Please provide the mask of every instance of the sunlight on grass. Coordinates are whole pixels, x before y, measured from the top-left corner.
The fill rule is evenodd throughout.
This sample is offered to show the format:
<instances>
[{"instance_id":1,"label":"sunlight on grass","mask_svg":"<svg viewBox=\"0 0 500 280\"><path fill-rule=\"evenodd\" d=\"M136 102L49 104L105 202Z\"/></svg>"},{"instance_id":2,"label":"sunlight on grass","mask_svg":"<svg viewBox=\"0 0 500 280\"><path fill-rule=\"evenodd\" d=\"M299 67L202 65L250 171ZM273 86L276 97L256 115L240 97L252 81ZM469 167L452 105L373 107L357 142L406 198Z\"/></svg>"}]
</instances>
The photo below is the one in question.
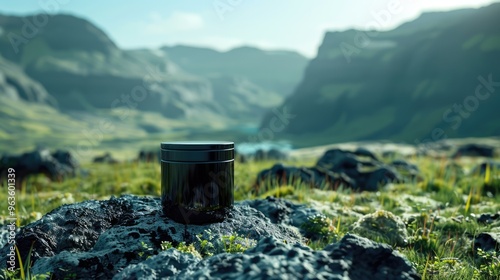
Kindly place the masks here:
<instances>
[{"instance_id":1,"label":"sunlight on grass","mask_svg":"<svg viewBox=\"0 0 500 280\"><path fill-rule=\"evenodd\" d=\"M500 211L500 196L488 196L483 186L493 185L497 170L487 168L484 175L477 174L468 176L457 175L445 160L438 160L422 157L414 157L408 160L420 167L423 180L412 182L389 185L377 192L357 192L340 185L336 191L330 189L325 185L317 189L303 182L288 177L281 184L273 178L256 189L255 180L259 172L272 167L276 162L271 161L240 163L235 163L235 188L234 192L236 201L263 198L270 196L288 199L298 203L304 203L323 212L325 227L318 227L318 232L326 236L314 241L310 240L306 242L311 248L320 249L332 242L336 242L348 232L360 216L383 210L390 212L405 219L409 237L408 246L396 248L409 259L424 279L489 279L482 276L485 270L474 256L470 242L471 237L489 229L488 225L478 224L475 220L478 214ZM42 215L64 204L69 204L91 199L107 199L112 196L127 194L154 196L158 197L161 192L160 180L161 172L159 163L124 162L115 165L101 164L84 164L77 176L61 182L52 182L43 176L34 177L27 180L23 190L17 192L16 200L17 204L16 211L18 226L24 226L39 219ZM6 192L1 192L0 197L0 222L5 223L7 218ZM315 160L303 162L291 160L283 164L298 166L314 166Z\"/></svg>"}]
</instances>

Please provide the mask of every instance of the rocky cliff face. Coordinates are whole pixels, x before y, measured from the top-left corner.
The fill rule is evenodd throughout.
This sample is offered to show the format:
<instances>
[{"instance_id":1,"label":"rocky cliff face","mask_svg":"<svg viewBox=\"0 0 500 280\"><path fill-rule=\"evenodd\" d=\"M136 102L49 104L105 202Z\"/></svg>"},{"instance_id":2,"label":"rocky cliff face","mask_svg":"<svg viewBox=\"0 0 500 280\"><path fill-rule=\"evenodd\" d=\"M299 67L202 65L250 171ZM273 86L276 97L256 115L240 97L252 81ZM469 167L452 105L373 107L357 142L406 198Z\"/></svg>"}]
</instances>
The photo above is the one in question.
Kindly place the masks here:
<instances>
[{"instance_id":1,"label":"rocky cliff face","mask_svg":"<svg viewBox=\"0 0 500 280\"><path fill-rule=\"evenodd\" d=\"M497 125L499 118L497 111L500 100L497 94L500 90L500 68L497 62L500 57L500 33L498 29L500 4L495 4L488 7L450 12L424 14L418 19L388 32L366 32L354 30L327 33L315 59L308 65L303 80L293 94L283 104L297 117L285 128L285 133L291 136L306 135L316 143L377 139L389 139L416 142L426 139L437 140L446 137L499 135L500 131ZM269 114L262 122L263 127L268 124L273 115Z\"/></svg>"}]
</instances>

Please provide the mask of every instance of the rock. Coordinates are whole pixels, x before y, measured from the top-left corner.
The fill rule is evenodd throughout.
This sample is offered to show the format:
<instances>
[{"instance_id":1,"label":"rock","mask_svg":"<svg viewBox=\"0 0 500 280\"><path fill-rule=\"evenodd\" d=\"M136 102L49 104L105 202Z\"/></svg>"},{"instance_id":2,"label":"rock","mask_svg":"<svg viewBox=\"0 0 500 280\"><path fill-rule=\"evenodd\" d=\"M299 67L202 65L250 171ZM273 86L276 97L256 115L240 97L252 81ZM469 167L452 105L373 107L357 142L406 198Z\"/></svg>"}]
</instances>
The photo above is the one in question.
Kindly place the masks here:
<instances>
[{"instance_id":1,"label":"rock","mask_svg":"<svg viewBox=\"0 0 500 280\"><path fill-rule=\"evenodd\" d=\"M370 156L370 160L361 160L355 152L344 151L339 149L333 149L326 152L317 162L317 167L321 167L338 174L344 174L355 183L349 187L361 191L363 190L374 191L378 190L379 186L395 181L402 181L401 176L393 167L385 165L381 161L373 160Z\"/></svg>"},{"instance_id":2,"label":"rock","mask_svg":"<svg viewBox=\"0 0 500 280\"><path fill-rule=\"evenodd\" d=\"M392 182L402 182L401 176L393 169L387 167L383 167L372 172L360 173L360 175L356 187L352 187L358 190L375 191L379 190L380 187Z\"/></svg>"},{"instance_id":3,"label":"rock","mask_svg":"<svg viewBox=\"0 0 500 280\"><path fill-rule=\"evenodd\" d=\"M78 162L69 151L61 150L56 150L53 154L52 152L52 157L56 160L61 164L70 167L73 172L79 167L79 166Z\"/></svg>"},{"instance_id":4,"label":"rock","mask_svg":"<svg viewBox=\"0 0 500 280\"><path fill-rule=\"evenodd\" d=\"M474 242L474 248L480 248L484 251L493 251L500 252L500 232L488 232L484 233L480 233L475 239Z\"/></svg>"},{"instance_id":5,"label":"rock","mask_svg":"<svg viewBox=\"0 0 500 280\"><path fill-rule=\"evenodd\" d=\"M34 275L50 272L53 279L63 279L70 276L74 279L202 279L212 278L261 279L283 279L283 277L313 279L415 279L421 279L409 262L387 245L376 243L364 238L348 234L337 243L330 244L323 250L315 251L305 246L297 228L312 216L320 214L316 210L275 198L237 203L231 210L225 221L202 226L178 224L162 215L160 198L128 196L102 201L89 201L60 207L45 215L39 220L20 229L15 239L24 260L33 245L31 271ZM173 249L162 251L161 246L162 241L170 241L175 247L181 242L194 245L200 236L202 240L219 240L228 235L238 235L255 241L256 246L241 253L217 253L202 259L198 256ZM0 268L6 265L7 245L0 250Z\"/></svg>"},{"instance_id":6,"label":"rock","mask_svg":"<svg viewBox=\"0 0 500 280\"><path fill-rule=\"evenodd\" d=\"M379 210L374 213L366 215L359 219L356 223L352 225L352 232L360 235L364 237L379 241L381 240L392 245L403 246L407 245L408 235L405 224L401 219L390 212L382 210Z\"/></svg>"},{"instance_id":7,"label":"rock","mask_svg":"<svg viewBox=\"0 0 500 280\"><path fill-rule=\"evenodd\" d=\"M291 225L300 229L301 234L308 238L316 240L321 238L321 236L314 235L309 233L306 228L302 227L310 220L308 219L319 216L325 216L313 208L309 208L304 205L295 204L283 199L279 199L272 197L268 197L263 200L251 200L242 202L243 205L247 205L261 212L274 223L278 224Z\"/></svg>"},{"instance_id":8,"label":"rock","mask_svg":"<svg viewBox=\"0 0 500 280\"><path fill-rule=\"evenodd\" d=\"M375 165L369 161L361 161L357 158L355 153L338 149L332 149L325 152L321 158L317 162L316 166L325 168L335 172L336 171L343 170L354 169L358 168L358 165L369 166L373 167Z\"/></svg>"},{"instance_id":9,"label":"rock","mask_svg":"<svg viewBox=\"0 0 500 280\"><path fill-rule=\"evenodd\" d=\"M21 189L24 181L30 176L39 174L43 174L53 181L59 181L68 176L74 176L78 164L74 158L69 152L60 150L55 152L54 154L50 154L49 150L41 149L19 155L5 155L0 160L0 179L4 180L7 176L8 169L11 168L15 169L16 188Z\"/></svg>"},{"instance_id":10,"label":"rock","mask_svg":"<svg viewBox=\"0 0 500 280\"><path fill-rule=\"evenodd\" d=\"M138 263L144 260L138 253L143 249L141 242L149 244L154 252L159 252L162 241L168 241L175 245L181 242L192 243L197 241L196 235L200 235L205 239L221 240L224 235L238 235L255 241L269 236L292 243L302 242L303 238L299 233L299 229L292 224L305 210L300 207L285 203L289 217L275 224L268 218L275 214L266 212L276 208L266 204L278 203L271 200L251 203L237 203L232 209L224 222L205 225L204 226L179 224L162 215L160 198L138 197L129 195L104 201L89 201L60 207L45 215L41 219L22 228L16 237L16 242L24 260L33 243L33 252L31 257L33 274L53 272L56 279L64 278L65 273L74 273L92 278L110 278L128 265ZM4 264L8 248L4 246L0 251L0 264ZM249 205L260 205L261 212ZM66 272L57 268L64 267Z\"/></svg>"},{"instance_id":11,"label":"rock","mask_svg":"<svg viewBox=\"0 0 500 280\"><path fill-rule=\"evenodd\" d=\"M344 174L336 174L330 171L320 168L315 167L311 168L287 166L279 163L268 169L261 171L258 175L254 187L258 192L261 187L271 184L275 184L282 185L299 183L309 185L310 187L319 188L327 187L332 189L336 189L342 185L345 186L350 186L354 184L352 180Z\"/></svg>"},{"instance_id":12,"label":"rock","mask_svg":"<svg viewBox=\"0 0 500 280\"><path fill-rule=\"evenodd\" d=\"M483 157L494 158L495 148L491 146L476 144L468 144L459 147L452 157L454 158L463 157Z\"/></svg>"},{"instance_id":13,"label":"rock","mask_svg":"<svg viewBox=\"0 0 500 280\"><path fill-rule=\"evenodd\" d=\"M97 163L115 164L118 163L118 160L114 159L110 153L108 152L103 155L94 157L92 161L92 162Z\"/></svg>"},{"instance_id":14,"label":"rock","mask_svg":"<svg viewBox=\"0 0 500 280\"><path fill-rule=\"evenodd\" d=\"M367 150L358 150L355 152L345 151L338 149L333 149L326 152L318 161L315 167L309 168L302 167L300 168L276 164L270 169L261 171L257 177L256 184L257 188L273 180L282 185L299 180L301 182L317 188L325 188L336 189L341 185L361 191L376 191L380 187L392 182L399 182L403 180L403 176L392 166L388 165L376 160L376 157ZM418 169L408 164L404 167L408 170L408 179L414 179L418 174Z\"/></svg>"},{"instance_id":15,"label":"rock","mask_svg":"<svg viewBox=\"0 0 500 280\"><path fill-rule=\"evenodd\" d=\"M329 170L319 167L308 168L308 170L313 172L315 180L313 185L317 188L324 188L325 186L330 189L337 190L340 186L347 187L353 186L357 183L345 174L343 173L335 173Z\"/></svg>"},{"instance_id":16,"label":"rock","mask_svg":"<svg viewBox=\"0 0 500 280\"><path fill-rule=\"evenodd\" d=\"M477 219L477 222L480 223L487 224L491 224L496 221L499 221L500 219L500 212L498 212L494 214L488 213L481 214Z\"/></svg>"},{"instance_id":17,"label":"rock","mask_svg":"<svg viewBox=\"0 0 500 280\"><path fill-rule=\"evenodd\" d=\"M402 180L402 176L392 167L376 160L376 157L368 151L360 150L359 149L355 152L344 151L339 149L333 149L328 151L320 158L315 167L309 168L304 168L286 167L282 165L276 165L272 168L261 172L257 179L257 185L264 183L262 178L277 178L278 183L283 182L278 179L285 174L293 174L292 178L300 178L301 182L308 184L314 187L336 189L341 185L358 190L377 191L380 185L384 185L388 183ZM412 169L411 174L416 176L419 172Z\"/></svg>"},{"instance_id":18,"label":"rock","mask_svg":"<svg viewBox=\"0 0 500 280\"><path fill-rule=\"evenodd\" d=\"M200 259L189 253L183 253L175 249L169 249L159 253L159 254L149 258L142 262L130 265L114 277L113 279L119 279L123 280L130 279L130 280L137 279L172 279L172 277L176 276L183 271L190 270L200 262Z\"/></svg>"},{"instance_id":19,"label":"rock","mask_svg":"<svg viewBox=\"0 0 500 280\"><path fill-rule=\"evenodd\" d=\"M269 169L261 171L257 176L256 185L257 189L261 184L276 182L281 185L290 184L294 182L300 182L313 183L315 180L314 173L310 171L306 168L300 168L284 165L279 163L274 165Z\"/></svg>"},{"instance_id":20,"label":"rock","mask_svg":"<svg viewBox=\"0 0 500 280\"><path fill-rule=\"evenodd\" d=\"M378 161L378 158L372 152L365 148L359 147L353 153L358 156L363 156L371 159L375 161Z\"/></svg>"},{"instance_id":21,"label":"rock","mask_svg":"<svg viewBox=\"0 0 500 280\"><path fill-rule=\"evenodd\" d=\"M347 234L337 243L331 244L322 250L315 251L301 244L286 244L272 237L267 237L259 241L256 246L240 254L220 254L201 260L171 249L161 253L139 264L130 265L117 275L113 279L213 279L347 279L421 279L408 261L387 245L377 243L355 235Z\"/></svg>"},{"instance_id":22,"label":"rock","mask_svg":"<svg viewBox=\"0 0 500 280\"><path fill-rule=\"evenodd\" d=\"M391 162L391 166L403 168L410 171L419 172L419 170L418 166L409 163L403 160L395 160Z\"/></svg>"}]
</instances>

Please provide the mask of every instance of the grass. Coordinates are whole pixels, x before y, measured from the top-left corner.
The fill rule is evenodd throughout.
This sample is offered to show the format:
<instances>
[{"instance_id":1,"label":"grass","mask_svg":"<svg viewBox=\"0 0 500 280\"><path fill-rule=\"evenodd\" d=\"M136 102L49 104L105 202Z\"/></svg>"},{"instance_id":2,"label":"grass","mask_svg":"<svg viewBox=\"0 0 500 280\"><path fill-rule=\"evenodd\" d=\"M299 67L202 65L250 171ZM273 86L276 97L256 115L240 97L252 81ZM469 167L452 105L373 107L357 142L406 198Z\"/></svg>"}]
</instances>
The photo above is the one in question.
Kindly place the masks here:
<instances>
[{"instance_id":1,"label":"grass","mask_svg":"<svg viewBox=\"0 0 500 280\"><path fill-rule=\"evenodd\" d=\"M313 249L320 249L332 242L338 241L344 235L352 230L352 225L363 215L382 210L389 211L404 220L409 238L407 245L390 244L407 257L424 279L498 279L500 262L497 253L479 251L473 247L473 240L479 233L494 230L493 225L476 223L476 216L483 213L495 213L500 211L500 196L490 194L499 192L499 170L487 169L484 175L479 174L466 176L446 167L449 162L425 157L408 159L422 170L422 180L406 183L389 185L377 192L355 192L342 187L335 191L325 188L311 189L309 185L289 180L282 186L272 179L263 187L255 190L254 181L260 171L276 163L271 161L240 163L235 163L235 200L257 199L271 195L310 205L321 211L323 215L311 219L303 227L312 238L306 243ZM93 199L107 199L113 195L118 196L126 194L160 196L160 165L155 163L124 162L116 165L98 164L84 164L79 175L61 182L51 182L43 176L30 178L16 197L19 226L24 226L38 219L44 214L64 204ZM188 244L178 245L174 248L193 253L198 252L202 257L209 256L215 252L211 240L200 240L193 248ZM248 248L244 237L228 236L221 241L226 252L241 252ZM0 222L5 223L8 216L6 192L0 192ZM302 162L294 160L284 163L297 166L313 166L315 161ZM462 167L470 169L472 163L467 163ZM165 248L173 247L166 244ZM383 238L376 240L384 242Z\"/></svg>"}]
</instances>

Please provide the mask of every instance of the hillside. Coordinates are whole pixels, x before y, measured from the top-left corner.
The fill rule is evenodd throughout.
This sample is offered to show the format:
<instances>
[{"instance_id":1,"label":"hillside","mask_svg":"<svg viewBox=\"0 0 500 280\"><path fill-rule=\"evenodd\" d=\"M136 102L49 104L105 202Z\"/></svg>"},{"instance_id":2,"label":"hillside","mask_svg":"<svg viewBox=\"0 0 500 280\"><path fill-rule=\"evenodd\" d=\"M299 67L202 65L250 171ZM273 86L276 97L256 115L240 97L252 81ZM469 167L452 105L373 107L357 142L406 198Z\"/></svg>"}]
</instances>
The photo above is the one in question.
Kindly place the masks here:
<instances>
[{"instance_id":1,"label":"hillside","mask_svg":"<svg viewBox=\"0 0 500 280\"><path fill-rule=\"evenodd\" d=\"M162 49L172 61L188 71L195 74L203 76L224 75L234 75L246 77L250 81L262 87L277 93L281 96L287 96L292 92L301 78L308 61L304 56L292 51L266 51L251 47L240 47L225 52L221 52L206 48L178 45L180 46L164 47Z\"/></svg>"},{"instance_id":2,"label":"hillside","mask_svg":"<svg viewBox=\"0 0 500 280\"><path fill-rule=\"evenodd\" d=\"M500 23L500 3L483 8L424 14L418 19L386 32L364 32L353 30L342 32L327 32L316 58L309 63L302 81L295 91L283 104L295 117L286 128L283 137L290 137L299 145L319 144L346 141L386 139L415 143L430 138L452 137L500 135L498 107L500 99L491 86L485 85L484 80L500 81L500 31L497 27ZM269 114L264 119L261 126L266 127L273 116ZM370 41L361 44L358 39L364 35ZM476 98L475 89L482 84L482 90Z\"/></svg>"},{"instance_id":3,"label":"hillside","mask_svg":"<svg viewBox=\"0 0 500 280\"><path fill-rule=\"evenodd\" d=\"M63 145L67 142L56 139L75 139L73 134L99 122L100 118L116 121L121 130L107 135L106 143L122 143L124 138L149 141L160 135L168 139L193 132L202 134L211 129L238 129L241 125L257 127L259 119L267 110L281 103L284 99L280 86L272 83L274 74L278 83L290 85L292 80L299 81L299 74L305 67L305 58L295 53L267 52L251 48L243 48L229 52L232 68L227 71L219 71L218 64L204 65L206 72L198 72L178 65L175 61L183 59L183 55L148 49L122 50L100 29L87 20L70 15L59 14L51 17L45 25L38 27L30 25L34 15L18 16L0 15L0 97L8 104L0 109L0 114L5 118L0 129L2 147L30 148L36 145ZM275 63L282 70L274 73L259 73L258 68L264 69ZM57 129L52 123L71 123L77 130ZM245 73L246 65L255 58L254 53L259 57L255 62L270 61L264 65L255 64ZM35 129L29 138L19 142L19 137L28 133L27 128ZM26 113L18 108L25 108L31 112ZM242 71L233 72L236 67Z\"/></svg>"},{"instance_id":4,"label":"hillside","mask_svg":"<svg viewBox=\"0 0 500 280\"><path fill-rule=\"evenodd\" d=\"M23 37L24 23L33 17L0 16L0 25L3 31L0 35L0 53L8 60L17 65L32 79L39 82L54 97L61 111L104 109L124 105L124 94L141 96L132 100L134 108L143 111L158 112L168 118L199 120L215 120L222 121L227 117L237 120L251 118L255 119L273 105L283 99L265 84L254 83L262 80L256 79L249 73L220 73L229 78L230 83L216 84L219 78L190 71L177 66L175 61L183 58L174 54L165 55L163 51L147 50L122 50L100 29L86 20L69 15L54 15L46 25L39 28L34 36L25 42ZM227 109L235 103L249 99L260 96L263 91L271 98L271 105L260 101L243 115ZM266 60L266 52L255 49L250 53L238 50L230 51L232 63L241 69L246 69L245 63L253 59L252 53L256 52L261 56L259 61ZM305 59L296 53L276 60L282 63L281 68L297 65L293 69L305 66ZM222 96L235 92L235 87L238 92L229 98L238 100L222 100L214 101L216 95ZM288 73L277 72L278 79L293 80L298 81L295 76L288 77ZM12 37L17 39L13 44ZM274 79L266 75L266 79ZM211 72L218 73L217 69Z\"/></svg>"}]
</instances>

